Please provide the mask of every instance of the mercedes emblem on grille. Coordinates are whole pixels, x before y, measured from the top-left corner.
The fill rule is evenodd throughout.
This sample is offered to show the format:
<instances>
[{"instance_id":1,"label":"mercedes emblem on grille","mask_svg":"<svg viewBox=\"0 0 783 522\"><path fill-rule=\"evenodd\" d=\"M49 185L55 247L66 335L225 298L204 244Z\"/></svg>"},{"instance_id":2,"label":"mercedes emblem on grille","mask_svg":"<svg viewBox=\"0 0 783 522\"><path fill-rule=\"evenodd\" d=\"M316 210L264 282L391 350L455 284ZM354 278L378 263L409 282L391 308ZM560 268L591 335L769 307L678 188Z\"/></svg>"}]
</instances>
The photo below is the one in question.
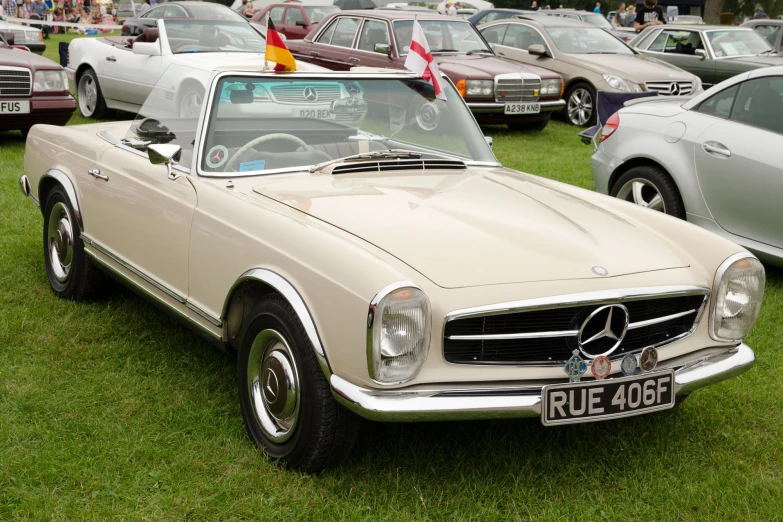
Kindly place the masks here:
<instances>
[{"instance_id":1,"label":"mercedes emblem on grille","mask_svg":"<svg viewBox=\"0 0 783 522\"><path fill-rule=\"evenodd\" d=\"M601 356L608 356L614 352L621 343L627 331L629 322L628 312L625 306L619 304L602 306L591 313L583 323L579 331L577 340L580 352L591 359Z\"/></svg>"},{"instance_id":2,"label":"mercedes emblem on grille","mask_svg":"<svg viewBox=\"0 0 783 522\"><path fill-rule=\"evenodd\" d=\"M305 87L303 91L303 95L306 100L310 102L315 102L318 98L318 94L314 87L308 86L306 87Z\"/></svg>"},{"instance_id":3,"label":"mercedes emblem on grille","mask_svg":"<svg viewBox=\"0 0 783 522\"><path fill-rule=\"evenodd\" d=\"M678 83L677 82L673 82L670 87L669 93L674 96L678 96L680 93L680 87Z\"/></svg>"}]
</instances>

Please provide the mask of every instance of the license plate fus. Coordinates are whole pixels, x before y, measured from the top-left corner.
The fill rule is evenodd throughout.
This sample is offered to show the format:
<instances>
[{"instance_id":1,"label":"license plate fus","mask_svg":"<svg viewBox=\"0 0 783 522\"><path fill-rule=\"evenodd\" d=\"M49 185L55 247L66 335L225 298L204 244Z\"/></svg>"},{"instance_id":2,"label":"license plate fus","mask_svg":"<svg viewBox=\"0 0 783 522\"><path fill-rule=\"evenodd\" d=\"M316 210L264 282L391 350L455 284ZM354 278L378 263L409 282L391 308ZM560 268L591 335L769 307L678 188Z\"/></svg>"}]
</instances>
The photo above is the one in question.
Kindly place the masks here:
<instances>
[{"instance_id":1,"label":"license plate fus","mask_svg":"<svg viewBox=\"0 0 783 522\"><path fill-rule=\"evenodd\" d=\"M30 111L30 101L0 101L0 114L28 114Z\"/></svg>"},{"instance_id":2,"label":"license plate fus","mask_svg":"<svg viewBox=\"0 0 783 522\"><path fill-rule=\"evenodd\" d=\"M542 398L542 423L547 426L552 425L589 422L636 415L667 409L674 406L675 395L673 391L674 375L673 371L665 371L628 377L594 381L544 386Z\"/></svg>"},{"instance_id":3,"label":"license plate fus","mask_svg":"<svg viewBox=\"0 0 783 522\"><path fill-rule=\"evenodd\" d=\"M516 102L514 103L506 103L504 113L507 114L511 114L515 115L520 114L538 114L540 111L540 103L524 102Z\"/></svg>"}]
</instances>

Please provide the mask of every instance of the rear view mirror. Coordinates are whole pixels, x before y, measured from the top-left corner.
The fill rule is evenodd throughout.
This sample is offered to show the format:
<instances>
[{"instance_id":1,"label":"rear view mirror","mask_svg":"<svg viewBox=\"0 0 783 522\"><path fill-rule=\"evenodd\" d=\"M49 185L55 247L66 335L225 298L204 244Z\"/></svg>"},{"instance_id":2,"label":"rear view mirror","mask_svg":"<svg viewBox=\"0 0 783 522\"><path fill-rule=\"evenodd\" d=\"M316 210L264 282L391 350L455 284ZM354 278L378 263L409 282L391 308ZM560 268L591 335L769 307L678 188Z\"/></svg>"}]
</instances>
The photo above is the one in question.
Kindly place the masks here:
<instances>
[{"instance_id":1,"label":"rear view mirror","mask_svg":"<svg viewBox=\"0 0 783 522\"><path fill-rule=\"evenodd\" d=\"M137 55L156 56L160 56L161 54L160 46L158 42L134 42L132 49L133 53Z\"/></svg>"},{"instance_id":2,"label":"rear view mirror","mask_svg":"<svg viewBox=\"0 0 783 522\"><path fill-rule=\"evenodd\" d=\"M701 57L699 58L702 60L703 60L707 58L707 55L706 50L702 49L696 49L694 52L695 56Z\"/></svg>"},{"instance_id":3,"label":"rear view mirror","mask_svg":"<svg viewBox=\"0 0 783 522\"><path fill-rule=\"evenodd\" d=\"M176 164L180 159L182 151L181 146L172 144L152 144L147 147L148 156L151 163L154 164L166 164L168 168L168 179L175 180L181 175L172 173L172 164Z\"/></svg>"},{"instance_id":4,"label":"rear view mirror","mask_svg":"<svg viewBox=\"0 0 783 522\"><path fill-rule=\"evenodd\" d=\"M295 25L298 26L305 28L307 27L307 23L303 20L298 20L300 21L296 21Z\"/></svg>"},{"instance_id":5,"label":"rear view mirror","mask_svg":"<svg viewBox=\"0 0 783 522\"><path fill-rule=\"evenodd\" d=\"M539 56L548 56L547 50L544 45L539 44L535 44L528 47L527 51L530 55Z\"/></svg>"},{"instance_id":6,"label":"rear view mirror","mask_svg":"<svg viewBox=\"0 0 783 522\"><path fill-rule=\"evenodd\" d=\"M390 44L382 43L376 43L374 46L374 52L384 54L388 56L391 54L391 48Z\"/></svg>"}]
</instances>

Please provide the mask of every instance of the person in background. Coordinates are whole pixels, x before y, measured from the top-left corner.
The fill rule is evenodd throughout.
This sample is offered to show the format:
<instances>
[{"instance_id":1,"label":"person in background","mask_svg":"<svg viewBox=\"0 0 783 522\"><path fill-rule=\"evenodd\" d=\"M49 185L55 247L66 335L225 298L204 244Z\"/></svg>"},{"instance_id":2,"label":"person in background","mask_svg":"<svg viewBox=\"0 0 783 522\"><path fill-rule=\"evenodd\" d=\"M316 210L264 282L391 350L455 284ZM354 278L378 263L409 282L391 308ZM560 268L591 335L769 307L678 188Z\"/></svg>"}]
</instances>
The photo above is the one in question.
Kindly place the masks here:
<instances>
[{"instance_id":1,"label":"person in background","mask_svg":"<svg viewBox=\"0 0 783 522\"><path fill-rule=\"evenodd\" d=\"M614 23L618 26L622 27L624 23L624 19L627 14L626 6L625 2L621 2L616 12L614 19Z\"/></svg>"},{"instance_id":2,"label":"person in background","mask_svg":"<svg viewBox=\"0 0 783 522\"><path fill-rule=\"evenodd\" d=\"M536 0L533 0L532 4L530 9L533 11L538 11L539 9L539 7Z\"/></svg>"},{"instance_id":3,"label":"person in background","mask_svg":"<svg viewBox=\"0 0 783 522\"><path fill-rule=\"evenodd\" d=\"M645 0L642 8L637 11L634 28L638 32L648 27L657 25L666 24L662 10L657 4L657 0Z\"/></svg>"},{"instance_id":4,"label":"person in background","mask_svg":"<svg viewBox=\"0 0 783 522\"><path fill-rule=\"evenodd\" d=\"M450 1L448 2L447 3L447 15L452 16L456 17L457 15L457 8L455 3Z\"/></svg>"},{"instance_id":5,"label":"person in background","mask_svg":"<svg viewBox=\"0 0 783 522\"><path fill-rule=\"evenodd\" d=\"M765 19L769 18L768 16L764 11L762 7L758 7L753 17L755 19Z\"/></svg>"},{"instance_id":6,"label":"person in background","mask_svg":"<svg viewBox=\"0 0 783 522\"><path fill-rule=\"evenodd\" d=\"M255 9L250 1L249 0L246 8L244 12L244 16L249 19L253 17L255 13Z\"/></svg>"},{"instance_id":7,"label":"person in background","mask_svg":"<svg viewBox=\"0 0 783 522\"><path fill-rule=\"evenodd\" d=\"M600 2L597 2L593 11L595 13L601 14L601 6Z\"/></svg>"},{"instance_id":8,"label":"person in background","mask_svg":"<svg viewBox=\"0 0 783 522\"><path fill-rule=\"evenodd\" d=\"M22 17L28 19L30 18L34 11L33 12L32 4L32 0L24 0L24 2L22 6Z\"/></svg>"},{"instance_id":9,"label":"person in background","mask_svg":"<svg viewBox=\"0 0 783 522\"><path fill-rule=\"evenodd\" d=\"M248 0L242 0L241 4L236 10L238 13L244 15L245 11L247 8L248 4Z\"/></svg>"},{"instance_id":10,"label":"person in background","mask_svg":"<svg viewBox=\"0 0 783 522\"><path fill-rule=\"evenodd\" d=\"M58 6L54 11L53 16L53 21L58 22L65 22L64 10ZM53 32L56 34L60 32L67 32L63 28L56 26L53 27Z\"/></svg>"},{"instance_id":11,"label":"person in background","mask_svg":"<svg viewBox=\"0 0 783 522\"><path fill-rule=\"evenodd\" d=\"M623 21L623 27L633 28L635 23L636 14L634 4L626 8L626 14Z\"/></svg>"},{"instance_id":12,"label":"person in background","mask_svg":"<svg viewBox=\"0 0 783 522\"><path fill-rule=\"evenodd\" d=\"M551 10L550 4L548 4L544 6L543 10Z\"/></svg>"},{"instance_id":13,"label":"person in background","mask_svg":"<svg viewBox=\"0 0 783 522\"><path fill-rule=\"evenodd\" d=\"M149 0L143 0L143 2L140 8L139 14L143 13L150 9L151 7L151 1Z\"/></svg>"},{"instance_id":14,"label":"person in background","mask_svg":"<svg viewBox=\"0 0 783 522\"><path fill-rule=\"evenodd\" d=\"M2 5L5 16L13 18L16 18L19 6L16 0L2 0Z\"/></svg>"}]
</instances>

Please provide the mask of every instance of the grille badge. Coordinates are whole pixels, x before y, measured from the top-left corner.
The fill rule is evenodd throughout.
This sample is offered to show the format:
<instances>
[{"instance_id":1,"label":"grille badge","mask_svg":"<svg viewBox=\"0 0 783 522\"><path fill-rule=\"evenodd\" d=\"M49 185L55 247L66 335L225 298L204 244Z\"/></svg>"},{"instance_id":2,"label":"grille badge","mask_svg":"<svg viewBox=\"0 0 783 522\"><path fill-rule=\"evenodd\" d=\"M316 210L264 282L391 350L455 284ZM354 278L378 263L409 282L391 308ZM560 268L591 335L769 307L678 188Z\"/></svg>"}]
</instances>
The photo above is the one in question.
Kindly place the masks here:
<instances>
[{"instance_id":1,"label":"grille badge","mask_svg":"<svg viewBox=\"0 0 783 522\"><path fill-rule=\"evenodd\" d=\"M583 323L579 331L577 340L580 353L592 359L601 356L609 356L619 347L628 329L629 319L627 308L621 304L603 306L593 311Z\"/></svg>"}]
</instances>

